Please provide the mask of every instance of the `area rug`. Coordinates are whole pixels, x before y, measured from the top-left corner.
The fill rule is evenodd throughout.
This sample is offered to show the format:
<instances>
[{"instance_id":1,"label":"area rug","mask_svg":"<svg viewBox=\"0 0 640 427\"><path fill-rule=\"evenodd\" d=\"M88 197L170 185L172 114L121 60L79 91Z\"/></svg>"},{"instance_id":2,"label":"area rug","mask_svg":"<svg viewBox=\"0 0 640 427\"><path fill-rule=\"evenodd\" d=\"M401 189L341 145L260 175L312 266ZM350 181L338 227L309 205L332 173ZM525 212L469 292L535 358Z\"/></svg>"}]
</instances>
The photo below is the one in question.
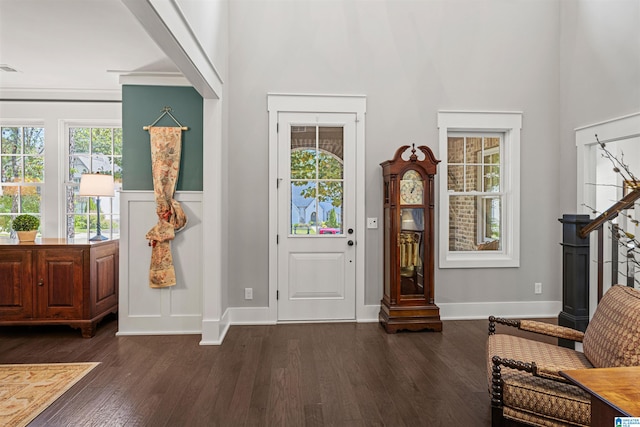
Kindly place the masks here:
<instances>
[{"instance_id":1,"label":"area rug","mask_svg":"<svg viewBox=\"0 0 640 427\"><path fill-rule=\"evenodd\" d=\"M24 427L88 373L100 363L57 363L55 364L20 364L0 365L0 426Z\"/></svg>"}]
</instances>

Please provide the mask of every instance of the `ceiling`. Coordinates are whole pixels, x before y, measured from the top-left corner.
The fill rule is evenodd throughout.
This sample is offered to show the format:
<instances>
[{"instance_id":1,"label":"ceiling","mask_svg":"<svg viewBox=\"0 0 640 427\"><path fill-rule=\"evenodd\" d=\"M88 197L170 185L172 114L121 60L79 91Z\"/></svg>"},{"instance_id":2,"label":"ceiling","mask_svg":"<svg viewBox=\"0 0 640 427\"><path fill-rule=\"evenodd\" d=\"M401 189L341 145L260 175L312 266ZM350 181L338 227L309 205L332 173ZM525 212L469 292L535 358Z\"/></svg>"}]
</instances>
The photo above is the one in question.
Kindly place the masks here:
<instances>
[{"instance_id":1,"label":"ceiling","mask_svg":"<svg viewBox=\"0 0 640 427\"><path fill-rule=\"evenodd\" d=\"M95 98L96 94L120 93L119 75L124 74L148 73L152 74L179 73L177 68L147 34L137 20L119 0L0 0L0 65L14 68L16 72L0 71L0 98L15 97L15 93L30 93L31 99L38 94L69 92L91 92Z\"/></svg>"}]
</instances>

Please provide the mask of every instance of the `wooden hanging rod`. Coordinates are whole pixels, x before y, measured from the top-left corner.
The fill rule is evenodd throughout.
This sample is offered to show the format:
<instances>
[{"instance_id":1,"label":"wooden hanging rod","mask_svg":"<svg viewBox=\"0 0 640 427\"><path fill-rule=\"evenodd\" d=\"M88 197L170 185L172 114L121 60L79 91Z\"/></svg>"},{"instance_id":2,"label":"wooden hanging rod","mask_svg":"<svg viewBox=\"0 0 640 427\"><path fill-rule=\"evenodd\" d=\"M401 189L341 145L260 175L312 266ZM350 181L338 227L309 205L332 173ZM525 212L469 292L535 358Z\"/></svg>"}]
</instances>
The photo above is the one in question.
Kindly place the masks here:
<instances>
[{"instance_id":1,"label":"wooden hanging rod","mask_svg":"<svg viewBox=\"0 0 640 427\"><path fill-rule=\"evenodd\" d=\"M146 126L143 127L143 130L148 130L156 124L160 119L166 115L169 115L178 126L184 131L188 130L188 127L182 125L171 113L171 107L167 106L165 106L162 110L162 112L160 116L150 125Z\"/></svg>"}]
</instances>

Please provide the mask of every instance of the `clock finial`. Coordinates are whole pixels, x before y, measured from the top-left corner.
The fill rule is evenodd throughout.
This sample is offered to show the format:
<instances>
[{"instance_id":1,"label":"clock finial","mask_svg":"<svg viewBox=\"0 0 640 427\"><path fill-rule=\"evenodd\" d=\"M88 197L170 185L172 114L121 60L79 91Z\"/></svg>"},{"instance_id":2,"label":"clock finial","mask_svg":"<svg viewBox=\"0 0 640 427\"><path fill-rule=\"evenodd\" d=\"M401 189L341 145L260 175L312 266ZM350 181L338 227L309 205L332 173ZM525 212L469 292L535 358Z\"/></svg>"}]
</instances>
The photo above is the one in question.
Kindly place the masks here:
<instances>
[{"instance_id":1,"label":"clock finial","mask_svg":"<svg viewBox=\"0 0 640 427\"><path fill-rule=\"evenodd\" d=\"M413 162L415 162L419 159L418 158L416 154L416 150L415 145L413 142L412 145L411 154L409 160Z\"/></svg>"}]
</instances>

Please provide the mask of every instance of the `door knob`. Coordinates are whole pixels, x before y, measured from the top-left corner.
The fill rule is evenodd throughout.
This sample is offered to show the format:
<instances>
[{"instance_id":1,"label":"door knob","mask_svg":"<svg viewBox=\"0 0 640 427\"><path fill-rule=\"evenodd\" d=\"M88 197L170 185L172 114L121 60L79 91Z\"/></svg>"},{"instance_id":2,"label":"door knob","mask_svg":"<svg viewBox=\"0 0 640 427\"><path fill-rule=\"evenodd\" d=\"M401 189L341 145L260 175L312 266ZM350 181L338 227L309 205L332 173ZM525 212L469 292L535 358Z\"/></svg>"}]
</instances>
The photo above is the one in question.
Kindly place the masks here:
<instances>
[{"instance_id":1,"label":"door knob","mask_svg":"<svg viewBox=\"0 0 640 427\"><path fill-rule=\"evenodd\" d=\"M352 240L350 240L347 242L348 246L352 246L354 245L354 241Z\"/></svg>"},{"instance_id":2,"label":"door knob","mask_svg":"<svg viewBox=\"0 0 640 427\"><path fill-rule=\"evenodd\" d=\"M354 230L351 228L348 229L348 234L353 234Z\"/></svg>"}]
</instances>

